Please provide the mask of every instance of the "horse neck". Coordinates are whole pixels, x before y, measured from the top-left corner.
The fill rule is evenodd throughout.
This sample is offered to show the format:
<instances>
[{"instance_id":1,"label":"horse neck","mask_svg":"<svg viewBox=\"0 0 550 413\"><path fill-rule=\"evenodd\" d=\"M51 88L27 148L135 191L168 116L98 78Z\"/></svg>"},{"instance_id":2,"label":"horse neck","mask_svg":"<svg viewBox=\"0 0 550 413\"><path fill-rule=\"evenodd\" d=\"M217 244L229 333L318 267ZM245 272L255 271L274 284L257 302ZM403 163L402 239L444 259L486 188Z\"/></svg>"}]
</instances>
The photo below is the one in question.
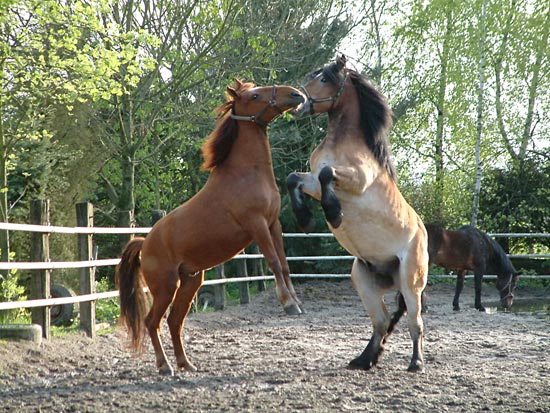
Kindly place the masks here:
<instances>
[{"instance_id":1,"label":"horse neck","mask_svg":"<svg viewBox=\"0 0 550 413\"><path fill-rule=\"evenodd\" d=\"M238 130L238 134L227 160L223 163L234 169L249 169L253 167L257 170L261 170L270 171L272 176L272 158L266 128L249 121L239 121Z\"/></svg>"},{"instance_id":2,"label":"horse neck","mask_svg":"<svg viewBox=\"0 0 550 413\"><path fill-rule=\"evenodd\" d=\"M349 86L344 89L344 91L335 104L332 110L328 112L329 121L328 126L327 137L331 137L333 139L337 139L341 137L348 138L357 138L361 139L362 134L360 122L360 113L358 95L354 88Z\"/></svg>"}]
</instances>

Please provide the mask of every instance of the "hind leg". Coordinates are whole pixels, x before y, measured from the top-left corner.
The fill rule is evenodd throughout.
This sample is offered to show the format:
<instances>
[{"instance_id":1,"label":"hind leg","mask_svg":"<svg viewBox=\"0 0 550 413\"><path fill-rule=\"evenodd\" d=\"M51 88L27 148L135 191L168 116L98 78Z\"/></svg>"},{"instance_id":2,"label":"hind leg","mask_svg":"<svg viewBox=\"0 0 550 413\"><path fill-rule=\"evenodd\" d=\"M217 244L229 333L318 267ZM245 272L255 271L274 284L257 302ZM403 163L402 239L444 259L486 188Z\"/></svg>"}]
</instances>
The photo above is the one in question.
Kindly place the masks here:
<instances>
[{"instance_id":1,"label":"hind leg","mask_svg":"<svg viewBox=\"0 0 550 413\"><path fill-rule=\"evenodd\" d=\"M351 278L354 285L371 320L373 327L373 333L365 350L357 357L350 362L348 367L354 369L361 369L368 370L377 364L384 349L383 345L383 341L388 332L390 324L390 317L383 300L384 291L377 284L375 278L375 274L371 273L366 264L358 259L355 259L351 273Z\"/></svg>"},{"instance_id":2,"label":"hind leg","mask_svg":"<svg viewBox=\"0 0 550 413\"><path fill-rule=\"evenodd\" d=\"M409 332L413 343L413 355L407 371L414 372L424 372L423 349L423 321L421 316L422 304L422 294L427 282L428 264L427 250L424 246L425 237L419 239L403 259L400 269L401 290L407 311Z\"/></svg>"},{"instance_id":3,"label":"hind leg","mask_svg":"<svg viewBox=\"0 0 550 413\"><path fill-rule=\"evenodd\" d=\"M201 271L198 275L191 277L187 275L183 275L181 279L181 284L176 293L174 300L173 305L167 320L173 343L177 366L185 370L194 372L198 369L188 360L182 341L182 335L185 319L190 310L194 298L196 294L203 282L204 276L204 271Z\"/></svg>"},{"instance_id":4,"label":"hind leg","mask_svg":"<svg viewBox=\"0 0 550 413\"><path fill-rule=\"evenodd\" d=\"M156 280L155 283L149 282L148 283L151 294L153 297L153 304L145 320L145 323L150 335L155 354L156 364L160 374L165 375L173 375L173 371L168 361L160 339L160 328L162 319L168 307L173 300L177 289L179 286L179 278L176 271L169 271L165 277L158 276L149 278Z\"/></svg>"}]
</instances>

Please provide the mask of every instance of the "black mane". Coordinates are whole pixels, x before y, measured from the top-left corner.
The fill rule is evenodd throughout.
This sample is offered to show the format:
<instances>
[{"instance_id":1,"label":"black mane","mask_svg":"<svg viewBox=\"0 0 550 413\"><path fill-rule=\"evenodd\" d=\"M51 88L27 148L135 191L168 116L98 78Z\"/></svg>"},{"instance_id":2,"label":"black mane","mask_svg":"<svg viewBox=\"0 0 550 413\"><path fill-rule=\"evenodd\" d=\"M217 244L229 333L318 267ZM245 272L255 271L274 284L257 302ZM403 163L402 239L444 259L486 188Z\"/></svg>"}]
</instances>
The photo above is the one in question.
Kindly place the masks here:
<instances>
[{"instance_id":1,"label":"black mane","mask_svg":"<svg viewBox=\"0 0 550 413\"><path fill-rule=\"evenodd\" d=\"M360 127L363 132L364 140L367 146L371 151L381 167L387 171L395 182L397 177L391 156L391 151L389 143L388 135L392 125L392 111L385 98L379 90L367 80L365 76L353 70L345 69L358 95L360 110ZM322 73L327 80L337 87L339 87L344 79L341 71L337 62L331 64L310 74L308 78L311 79Z\"/></svg>"}]
</instances>

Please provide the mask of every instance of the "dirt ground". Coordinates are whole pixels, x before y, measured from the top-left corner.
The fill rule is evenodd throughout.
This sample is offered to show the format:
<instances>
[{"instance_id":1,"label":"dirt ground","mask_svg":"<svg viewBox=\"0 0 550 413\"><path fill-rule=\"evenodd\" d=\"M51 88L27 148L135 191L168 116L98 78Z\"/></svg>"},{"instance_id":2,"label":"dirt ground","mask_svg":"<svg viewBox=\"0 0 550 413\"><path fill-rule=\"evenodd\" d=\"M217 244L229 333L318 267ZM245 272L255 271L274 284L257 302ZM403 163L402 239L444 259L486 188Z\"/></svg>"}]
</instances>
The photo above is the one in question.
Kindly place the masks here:
<instances>
[{"instance_id":1,"label":"dirt ground","mask_svg":"<svg viewBox=\"0 0 550 413\"><path fill-rule=\"evenodd\" d=\"M363 350L371 333L371 325L349 280L336 282L310 281L296 286L308 313L301 316L285 316L272 290L262 293L248 306L232 306L223 312L191 314L188 319L185 333L187 353L200 371L193 373L179 372L173 377L161 377L156 373L151 346L143 358L135 358L126 350L120 333L111 333L92 340L82 335L55 338L39 347L26 343L0 343L0 412L297 412L335 412L358 411L381 412L479 412L550 412L550 321L547 316L494 312L480 313L473 308L473 289L468 284L462 296L462 312L453 312L451 305L453 286L448 284L429 285L429 311L424 316L426 373L414 375L406 371L411 355L411 344L405 322L400 323L379 366L368 372L347 370L346 364ZM483 297L484 303L497 300L497 290L486 284ZM518 290L516 296L520 298L535 294L549 295L547 291ZM171 346L166 345L168 353L172 357Z\"/></svg>"}]
</instances>

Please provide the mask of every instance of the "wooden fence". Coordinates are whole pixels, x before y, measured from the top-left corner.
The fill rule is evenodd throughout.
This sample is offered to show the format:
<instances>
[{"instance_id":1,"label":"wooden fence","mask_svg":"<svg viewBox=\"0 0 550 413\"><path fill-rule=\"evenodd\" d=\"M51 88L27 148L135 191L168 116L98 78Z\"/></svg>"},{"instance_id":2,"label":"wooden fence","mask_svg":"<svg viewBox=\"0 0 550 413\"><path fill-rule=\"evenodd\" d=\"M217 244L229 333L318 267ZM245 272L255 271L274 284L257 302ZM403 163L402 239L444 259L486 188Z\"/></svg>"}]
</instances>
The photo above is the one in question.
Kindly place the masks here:
<instances>
[{"instance_id":1,"label":"wooden fence","mask_svg":"<svg viewBox=\"0 0 550 413\"><path fill-rule=\"evenodd\" d=\"M93 227L93 206L89 203L76 204L77 227L59 227L50 225L49 212L49 201L42 200L31 203L31 225L23 224L0 223L0 230L31 232L31 262L0 262L0 270L32 270L30 301L0 302L0 310L30 308L32 323L39 324L42 328L44 338L50 338L50 307L72 303L80 303L80 326L91 338L96 332L95 301L118 296L118 291L95 293L95 268L103 266L117 266L120 258L99 260L94 257L93 234L115 234L121 237L121 243L125 243L133 234L147 234L151 227L133 228L105 228ZM246 259L262 259L263 255L256 253L244 253L232 258L243 263L238 266L237 277L225 278L223 265L217 268L217 278L205 281L203 285L214 285L215 309L223 309L225 305L225 284L231 282L239 283L241 305L250 301L248 288L249 282L271 280L275 277L255 274L248 277ZM80 294L75 297L50 298L50 282L52 269L79 269L79 278ZM79 261L51 262L49 254L49 237L51 233L74 234L78 236L77 244ZM354 256L339 255L335 256L305 256L287 257L288 261L353 260ZM350 274L290 274L295 278L348 278ZM494 237L527 237L550 238L550 234L536 233L517 233L515 234L488 234ZM316 233L314 234L282 234L287 238L334 237L332 233ZM537 258L550 259L550 254L511 254L509 258ZM153 211L153 221L163 216L162 211ZM541 275L534 278L549 279L550 275Z\"/></svg>"}]
</instances>

